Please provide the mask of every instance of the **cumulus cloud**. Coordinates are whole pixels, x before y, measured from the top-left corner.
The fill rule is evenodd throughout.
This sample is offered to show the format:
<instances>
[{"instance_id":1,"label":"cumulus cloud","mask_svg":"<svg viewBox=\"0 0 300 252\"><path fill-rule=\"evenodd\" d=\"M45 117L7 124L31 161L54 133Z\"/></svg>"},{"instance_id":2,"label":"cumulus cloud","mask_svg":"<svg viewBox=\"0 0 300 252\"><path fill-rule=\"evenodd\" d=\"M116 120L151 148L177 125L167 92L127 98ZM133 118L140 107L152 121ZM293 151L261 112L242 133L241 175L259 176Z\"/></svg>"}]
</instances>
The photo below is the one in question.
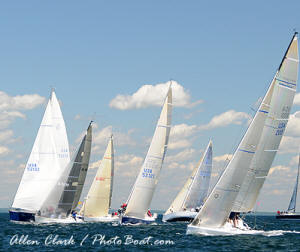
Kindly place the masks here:
<instances>
[{"instance_id":1,"label":"cumulus cloud","mask_svg":"<svg viewBox=\"0 0 300 252\"><path fill-rule=\"evenodd\" d=\"M123 110L132 109L136 109L145 108L151 106L162 106L162 104L167 92L167 90L170 84L170 81L154 85L144 85L131 95L122 95L120 94L111 100L109 106L113 108ZM193 107L203 102L202 100L194 101L196 102L191 102L191 97L188 91L183 88L180 84L175 81L172 81L173 101L174 106L180 107L184 107L188 108Z\"/></svg>"},{"instance_id":2,"label":"cumulus cloud","mask_svg":"<svg viewBox=\"0 0 300 252\"><path fill-rule=\"evenodd\" d=\"M285 172L289 172L290 170L290 168L286 166L280 165L272 167L271 167L268 174L269 175L273 174L275 172L281 171Z\"/></svg>"},{"instance_id":3,"label":"cumulus cloud","mask_svg":"<svg viewBox=\"0 0 300 252\"><path fill-rule=\"evenodd\" d=\"M296 105L300 105L300 93L297 93L294 98L294 100L293 104Z\"/></svg>"},{"instance_id":4,"label":"cumulus cloud","mask_svg":"<svg viewBox=\"0 0 300 252\"><path fill-rule=\"evenodd\" d=\"M0 90L0 110L30 110L45 102L45 98L37 94L28 94L24 95L10 96L4 92Z\"/></svg>"},{"instance_id":5,"label":"cumulus cloud","mask_svg":"<svg viewBox=\"0 0 300 252\"><path fill-rule=\"evenodd\" d=\"M298 153L299 151L300 142L300 138L287 136L283 136L279 146L279 154L292 153Z\"/></svg>"},{"instance_id":6,"label":"cumulus cloud","mask_svg":"<svg viewBox=\"0 0 300 252\"><path fill-rule=\"evenodd\" d=\"M290 115L288 123L286 128L285 135L290 136L300 137L300 111L298 111Z\"/></svg>"},{"instance_id":7,"label":"cumulus cloud","mask_svg":"<svg viewBox=\"0 0 300 252\"><path fill-rule=\"evenodd\" d=\"M132 154L123 154L125 155L117 156L115 158L115 167L117 172L121 175L127 177L137 176L140 168L143 162L143 158Z\"/></svg>"},{"instance_id":8,"label":"cumulus cloud","mask_svg":"<svg viewBox=\"0 0 300 252\"><path fill-rule=\"evenodd\" d=\"M4 131L0 131L0 142L4 143L2 142L10 141L14 134L12 130L6 130Z\"/></svg>"},{"instance_id":9,"label":"cumulus cloud","mask_svg":"<svg viewBox=\"0 0 300 252\"><path fill-rule=\"evenodd\" d=\"M213 161L218 162L230 161L233 155L231 154L226 154L219 156L215 156L213 159Z\"/></svg>"},{"instance_id":10,"label":"cumulus cloud","mask_svg":"<svg viewBox=\"0 0 300 252\"><path fill-rule=\"evenodd\" d=\"M4 146L0 146L0 156L4 156L8 154L9 152L10 154L10 149Z\"/></svg>"},{"instance_id":11,"label":"cumulus cloud","mask_svg":"<svg viewBox=\"0 0 300 252\"><path fill-rule=\"evenodd\" d=\"M243 112L237 112L233 110L229 110L219 115L213 117L209 123L204 125L200 125L199 129L204 130L212 129L215 128L229 126L227 125L234 124L239 125L243 123L245 120L249 120L248 121L252 118L247 113Z\"/></svg>"}]
</instances>

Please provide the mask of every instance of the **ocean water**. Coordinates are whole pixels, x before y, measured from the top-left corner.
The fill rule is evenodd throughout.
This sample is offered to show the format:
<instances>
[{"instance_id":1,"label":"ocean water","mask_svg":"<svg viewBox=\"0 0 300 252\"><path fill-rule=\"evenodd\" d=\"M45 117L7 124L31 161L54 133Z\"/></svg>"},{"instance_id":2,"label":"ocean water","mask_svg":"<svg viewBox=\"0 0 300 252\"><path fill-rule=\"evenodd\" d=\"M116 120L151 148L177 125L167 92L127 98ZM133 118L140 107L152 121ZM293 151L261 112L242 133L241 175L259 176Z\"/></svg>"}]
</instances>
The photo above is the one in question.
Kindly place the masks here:
<instances>
[{"instance_id":1,"label":"ocean water","mask_svg":"<svg viewBox=\"0 0 300 252\"><path fill-rule=\"evenodd\" d=\"M161 223L161 214L156 225L130 226L122 226L115 224L95 223L61 224L20 224L9 221L8 213L2 211L0 214L0 226L1 230L0 245L0 251L106 251L300 251L300 221L284 221L276 220L274 216L266 216L256 215L246 216L245 220L250 226L260 230L267 231L262 234L252 235L218 236L208 236L186 235L186 227L187 223ZM21 244L22 235L27 238L27 244Z\"/></svg>"}]
</instances>

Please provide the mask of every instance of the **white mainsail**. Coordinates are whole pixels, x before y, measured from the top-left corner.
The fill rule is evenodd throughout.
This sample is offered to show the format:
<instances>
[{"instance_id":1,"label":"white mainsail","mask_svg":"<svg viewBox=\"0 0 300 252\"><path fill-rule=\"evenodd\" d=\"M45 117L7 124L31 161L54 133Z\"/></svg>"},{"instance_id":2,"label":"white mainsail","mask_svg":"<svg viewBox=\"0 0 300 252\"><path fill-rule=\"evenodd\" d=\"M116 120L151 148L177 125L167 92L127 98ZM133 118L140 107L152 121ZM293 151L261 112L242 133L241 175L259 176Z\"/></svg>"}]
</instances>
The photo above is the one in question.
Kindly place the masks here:
<instances>
[{"instance_id":1,"label":"white mainsail","mask_svg":"<svg viewBox=\"0 0 300 252\"><path fill-rule=\"evenodd\" d=\"M142 219L145 218L146 213L149 208L158 179L167 148L171 125L172 97L172 90L170 86L166 97L164 103L150 146L147 154L138 176L131 194L130 194L125 215L140 218Z\"/></svg>"},{"instance_id":2,"label":"white mainsail","mask_svg":"<svg viewBox=\"0 0 300 252\"><path fill-rule=\"evenodd\" d=\"M88 193L83 205L79 213L81 215L88 217L98 217L107 216L111 203L112 192L114 171L114 160L113 139L111 135L108 145L94 179Z\"/></svg>"},{"instance_id":3,"label":"white mainsail","mask_svg":"<svg viewBox=\"0 0 300 252\"><path fill-rule=\"evenodd\" d=\"M299 156L298 167L297 178L296 176L296 181L293 192L288 208L288 212L294 212L295 214L296 208L296 202L298 189L299 179L300 162L300 154Z\"/></svg>"},{"instance_id":4,"label":"white mainsail","mask_svg":"<svg viewBox=\"0 0 300 252\"><path fill-rule=\"evenodd\" d=\"M167 211L164 213L167 214L174 212L181 211L185 209L190 209L194 208L199 207L203 204L208 192L212 166L212 142L210 141L198 165L194 168L190 177L189 177L181 191L178 194Z\"/></svg>"},{"instance_id":5,"label":"white mainsail","mask_svg":"<svg viewBox=\"0 0 300 252\"><path fill-rule=\"evenodd\" d=\"M294 53L289 54L290 49L293 53L297 45L297 38L295 34L284 58L265 96L248 129L233 156L230 162L198 214L190 226L211 227L219 227L223 226L233 208L234 203L248 172L255 153L258 151L266 158L266 165L271 165L275 154L276 145L283 132L288 119L290 110L296 89L296 80L293 78L297 72L297 58ZM265 143L267 135L272 139ZM269 169L269 167L262 167L262 169ZM263 158L257 158L257 160L263 160ZM265 150L261 151L263 146L267 147L262 149Z\"/></svg>"},{"instance_id":6,"label":"white mainsail","mask_svg":"<svg viewBox=\"0 0 300 252\"><path fill-rule=\"evenodd\" d=\"M63 166L69 157L68 152L68 143L65 126L57 99L53 89L43 117L43 118L34 143L32 150L27 163L12 206L12 208L18 208L33 211L39 210L52 188L55 186L56 182L64 168ZM64 153L65 157L60 159L57 150L58 145L65 149ZM59 130L56 129L56 125L59 125ZM59 144L55 141L60 138Z\"/></svg>"},{"instance_id":7,"label":"white mainsail","mask_svg":"<svg viewBox=\"0 0 300 252\"><path fill-rule=\"evenodd\" d=\"M260 190L263 185L278 149L281 140L288 122L289 114L293 101L296 90L298 75L298 67L299 61L297 36L295 35L292 40L284 58L277 72L273 81L275 83L272 100L270 104L269 114L266 120L260 141L250 166L247 174L236 199L232 211L235 212L247 212L252 210L258 197Z\"/></svg>"}]
</instances>

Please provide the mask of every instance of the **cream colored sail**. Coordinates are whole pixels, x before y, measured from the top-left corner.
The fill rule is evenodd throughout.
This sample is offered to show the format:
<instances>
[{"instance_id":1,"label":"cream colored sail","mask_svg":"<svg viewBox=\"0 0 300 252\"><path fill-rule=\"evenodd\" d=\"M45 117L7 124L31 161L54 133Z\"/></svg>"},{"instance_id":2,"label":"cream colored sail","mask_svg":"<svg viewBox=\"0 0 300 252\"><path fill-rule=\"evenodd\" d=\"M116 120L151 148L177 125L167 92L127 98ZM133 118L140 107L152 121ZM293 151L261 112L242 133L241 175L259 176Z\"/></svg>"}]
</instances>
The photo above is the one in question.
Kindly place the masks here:
<instances>
[{"instance_id":1,"label":"cream colored sail","mask_svg":"<svg viewBox=\"0 0 300 252\"><path fill-rule=\"evenodd\" d=\"M114 171L114 157L113 142L113 138L111 137L108 144L107 148L103 157L95 177L93 181L83 205L80 211L80 215L88 217L98 217L107 216L111 203L112 192Z\"/></svg>"},{"instance_id":2,"label":"cream colored sail","mask_svg":"<svg viewBox=\"0 0 300 252\"><path fill-rule=\"evenodd\" d=\"M270 105L270 109L264 127L259 145L252 161L246 177L240 189L240 191L235 201L232 211L237 212L247 212L252 210L258 197L260 190L263 185L278 149L281 140L288 122L289 114L295 94L298 77L299 58L298 53L298 43L297 36L294 36L277 73L274 80L275 84L273 97Z\"/></svg>"},{"instance_id":3,"label":"cream colored sail","mask_svg":"<svg viewBox=\"0 0 300 252\"><path fill-rule=\"evenodd\" d=\"M170 86L167 94L153 137L147 154L138 176L131 194L130 194L125 215L140 218L142 219L145 218L146 213L149 208L158 179L167 148L171 125L172 96L172 91Z\"/></svg>"},{"instance_id":4,"label":"cream colored sail","mask_svg":"<svg viewBox=\"0 0 300 252\"><path fill-rule=\"evenodd\" d=\"M282 75L283 71L287 73L291 72L293 77L295 71L297 71L295 64L286 64L284 59L277 72L260 106L247 131L234 154L229 164L191 225L191 226L214 227L219 227L223 226L233 208L234 203L245 179L254 156L256 152L261 150L261 146L267 143L260 140L265 139L266 130L270 130L269 137L274 138L279 137L275 134L284 133L280 127L280 123L287 123L291 105L292 106L296 85L291 78L288 82L286 77ZM268 143L266 151L263 152L267 161L268 166L271 160L274 156L271 155L272 146ZM298 41L294 36L291 44ZM295 62L294 58L288 61ZM271 139L270 143L275 143Z\"/></svg>"}]
</instances>

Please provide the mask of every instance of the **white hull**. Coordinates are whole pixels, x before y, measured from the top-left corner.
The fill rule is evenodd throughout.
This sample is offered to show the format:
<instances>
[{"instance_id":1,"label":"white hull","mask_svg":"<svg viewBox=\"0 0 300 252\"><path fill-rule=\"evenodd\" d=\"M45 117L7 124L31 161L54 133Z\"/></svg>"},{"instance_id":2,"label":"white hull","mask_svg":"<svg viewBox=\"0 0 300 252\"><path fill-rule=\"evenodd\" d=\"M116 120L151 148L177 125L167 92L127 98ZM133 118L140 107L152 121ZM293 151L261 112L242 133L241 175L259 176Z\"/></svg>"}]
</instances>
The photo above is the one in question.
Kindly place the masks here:
<instances>
[{"instance_id":1,"label":"white hull","mask_svg":"<svg viewBox=\"0 0 300 252\"><path fill-rule=\"evenodd\" d=\"M261 234L265 232L263 231L255 230L251 230L248 226L241 221L240 222L237 228L232 225L233 224L227 223L221 227L203 227L191 225L191 224L187 226L187 229L186 234L192 234L208 236L216 236L220 235L222 236L227 235L231 235L252 234Z\"/></svg>"},{"instance_id":2,"label":"white hull","mask_svg":"<svg viewBox=\"0 0 300 252\"><path fill-rule=\"evenodd\" d=\"M35 216L35 222L38 223L81 223L84 221L80 220L82 219L76 218L76 221L75 219L71 217L65 218L50 218L38 216Z\"/></svg>"},{"instance_id":3,"label":"white hull","mask_svg":"<svg viewBox=\"0 0 300 252\"><path fill-rule=\"evenodd\" d=\"M83 219L84 222L117 222L119 221L119 217L117 216L113 216L115 217L110 216L94 217L88 217L84 216Z\"/></svg>"},{"instance_id":4,"label":"white hull","mask_svg":"<svg viewBox=\"0 0 300 252\"><path fill-rule=\"evenodd\" d=\"M190 221L194 219L197 214L197 212L187 211L179 211L177 212L170 213L168 214L164 214L162 220L163 222L167 222L184 221Z\"/></svg>"}]
</instances>

